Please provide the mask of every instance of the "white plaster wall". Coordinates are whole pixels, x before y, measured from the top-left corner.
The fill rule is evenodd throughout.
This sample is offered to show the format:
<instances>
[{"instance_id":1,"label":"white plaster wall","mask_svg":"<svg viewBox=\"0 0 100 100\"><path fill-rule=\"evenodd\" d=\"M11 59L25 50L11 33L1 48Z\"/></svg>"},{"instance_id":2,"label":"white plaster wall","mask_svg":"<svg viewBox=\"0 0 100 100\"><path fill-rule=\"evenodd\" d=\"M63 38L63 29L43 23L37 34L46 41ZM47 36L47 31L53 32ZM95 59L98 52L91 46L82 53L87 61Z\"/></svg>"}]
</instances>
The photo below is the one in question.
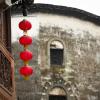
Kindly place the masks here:
<instances>
[{"instance_id":1,"label":"white plaster wall","mask_svg":"<svg viewBox=\"0 0 100 100\"><path fill-rule=\"evenodd\" d=\"M77 18L65 16L58 15L52 14L37 13L33 13L35 14L30 15L27 17L23 17L20 15L16 16L12 16L11 20L11 24L12 28L11 27L12 35L12 41L14 41L18 40L17 38L23 35L23 32L19 29L18 25L21 20L25 19L29 20L32 24L32 28L29 32L28 30L30 36L37 36L37 35L39 32L39 25L48 26L58 26L63 28L67 30L69 29L73 29L74 30L74 34L81 34L82 29L83 30L88 31L93 35L97 37L98 36L100 36L100 26L94 24L94 23L86 21L81 20Z\"/></svg>"},{"instance_id":2,"label":"white plaster wall","mask_svg":"<svg viewBox=\"0 0 100 100\"><path fill-rule=\"evenodd\" d=\"M86 21L81 20L77 18L65 16L50 14L46 14L40 13L38 14L37 15L38 19L40 24L42 25L49 26L47 25L53 26L57 26L67 29L72 28L75 32L75 34L79 33L79 30L84 30L89 31L92 35L96 36L100 36L100 26L94 24L94 23Z\"/></svg>"},{"instance_id":3,"label":"white plaster wall","mask_svg":"<svg viewBox=\"0 0 100 100\"><path fill-rule=\"evenodd\" d=\"M28 30L29 34L29 35L33 36L37 36L39 32L39 25L46 26L58 26L63 28L67 30L69 29L73 29L74 30L74 34L82 34L82 31L90 31L88 32L95 36L100 38L100 26L98 26L90 22L81 20L73 17L64 16L49 14L38 13L34 13L33 15L27 17L27 19L31 22L33 27L32 28L29 32ZM21 16L12 16L11 24L12 26L12 40L14 41L18 40L16 39L21 36L22 34L23 36L23 32L18 28L18 23L23 19L25 18ZM69 71L68 67L66 70ZM70 63L72 62L68 63L71 65ZM44 54L44 51L43 52ZM43 60L43 57L42 58Z\"/></svg>"}]
</instances>

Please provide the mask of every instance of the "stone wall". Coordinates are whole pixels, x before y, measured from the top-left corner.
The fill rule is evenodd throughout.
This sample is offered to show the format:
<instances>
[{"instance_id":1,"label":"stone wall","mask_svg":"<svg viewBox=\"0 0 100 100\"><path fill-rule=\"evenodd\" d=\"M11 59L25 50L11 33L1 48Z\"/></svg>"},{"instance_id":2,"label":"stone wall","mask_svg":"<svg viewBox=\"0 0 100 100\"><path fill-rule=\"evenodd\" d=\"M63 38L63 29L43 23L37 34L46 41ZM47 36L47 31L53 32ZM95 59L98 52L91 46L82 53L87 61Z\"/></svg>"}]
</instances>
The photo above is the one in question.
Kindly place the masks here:
<instances>
[{"instance_id":1,"label":"stone wall","mask_svg":"<svg viewBox=\"0 0 100 100\"><path fill-rule=\"evenodd\" d=\"M60 87L64 89L67 95L68 100L99 100L100 96L100 26L98 26L90 22L82 20L72 17L49 14L39 13L35 13L31 16L35 16L36 20L36 38L33 34L33 43L29 49L33 52L34 56L34 59L30 62L30 66L31 64L35 70L35 74L31 77L29 81L26 81L22 79L19 75L18 69L19 71L20 66L22 66L22 61L19 59L18 54L22 49L18 42L13 43L13 52L15 59L16 73L15 71L16 77L16 86L17 96L19 100L39 100L43 99L44 100L48 100L50 90L56 87ZM59 41L63 44L64 48L64 67L59 69L52 70L50 64L50 43L55 40ZM14 34L19 34L16 32L14 32ZM34 25L33 28L35 27ZM15 54L17 53L18 55Z\"/></svg>"},{"instance_id":2,"label":"stone wall","mask_svg":"<svg viewBox=\"0 0 100 100\"><path fill-rule=\"evenodd\" d=\"M65 67L63 71L63 73L61 73L61 75L66 83L68 83L70 82L73 87L72 91L69 95L74 94L72 95L77 96L77 99L82 100L99 100L98 96L100 88L99 84L100 80L99 81L100 75L100 60L99 55L100 47L99 42L100 44L100 37L94 37L89 31L83 30L79 30L80 32L79 34L75 34L73 29L63 29L63 28L55 26L40 26L40 32L41 54L42 52L41 59L41 69L43 72L43 77L47 78L44 83L50 81L49 78L53 79L52 78L51 75L53 72L51 71L51 67L49 64L50 57L48 56L50 52L47 52L51 49L47 46L50 44L49 42L56 40L63 42L65 44L64 47L65 56L64 59L65 63ZM65 84L59 84L61 87L61 85L63 86ZM57 79L53 77L55 81ZM47 73L44 74L45 70ZM71 86L68 88L72 88ZM65 86L66 90L68 90L67 89ZM46 87L45 84L44 87ZM48 88L47 92L49 90ZM72 92L75 91L75 93ZM70 30L70 32L68 31ZM60 81L60 78L59 79Z\"/></svg>"}]
</instances>

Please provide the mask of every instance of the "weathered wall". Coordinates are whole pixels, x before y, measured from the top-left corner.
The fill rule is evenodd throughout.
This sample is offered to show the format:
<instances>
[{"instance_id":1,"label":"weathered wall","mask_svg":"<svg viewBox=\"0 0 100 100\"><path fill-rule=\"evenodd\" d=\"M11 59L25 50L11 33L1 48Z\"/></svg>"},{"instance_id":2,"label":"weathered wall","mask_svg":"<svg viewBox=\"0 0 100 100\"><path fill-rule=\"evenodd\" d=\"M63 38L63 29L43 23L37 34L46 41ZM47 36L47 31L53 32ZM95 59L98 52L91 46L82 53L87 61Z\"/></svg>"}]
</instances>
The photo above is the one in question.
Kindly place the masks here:
<instances>
[{"instance_id":1,"label":"weathered wall","mask_svg":"<svg viewBox=\"0 0 100 100\"><path fill-rule=\"evenodd\" d=\"M62 16L58 15L47 14L39 13L35 13L31 16L35 16L35 19L33 28L36 27L36 35L33 34L33 47L30 48L33 52L35 54L35 58L30 63L36 71L35 76L32 76L30 80L24 84L22 90L21 88L21 84L24 83L23 79L17 76L16 83L20 84L16 86L19 86L17 87L16 87L18 95L22 97L24 100L23 95L27 94L27 96L26 100L30 100L33 98L39 100L39 98L36 98L42 95L42 92L47 94L43 95L45 99L48 99L48 94L50 89L57 85L63 88L64 88L68 95L68 100L75 100L76 97L77 99L78 100L99 100L100 94L100 66L100 36L99 31L100 33L100 27L90 22L81 20L73 17ZM53 40L57 40L61 42L64 46L64 67L62 71L61 72L59 77L52 77L52 73L53 73L50 66L50 54L49 50L50 48L50 44ZM21 60L19 65L18 61L19 57L15 55L16 63L16 67L19 66L18 69L22 64ZM17 49L13 49L14 52L19 52L22 50ZM39 85L41 87L39 91L38 89ZM14 34L18 34L15 30ZM16 47L14 43L13 48ZM29 99L30 96L34 96L33 97ZM27 84L31 84L28 87ZM32 86L32 92L30 89ZM13 25L15 24L12 21ZM30 93L28 95L27 91L28 92ZM40 83L40 79L41 77L41 81ZM39 80L38 82L35 80ZM36 21L36 26L35 24ZM17 45L18 47L18 42ZM17 74L18 76L18 71ZM57 74L58 76L58 71Z\"/></svg>"},{"instance_id":2,"label":"weathered wall","mask_svg":"<svg viewBox=\"0 0 100 100\"><path fill-rule=\"evenodd\" d=\"M48 74L51 74L50 63L50 54L49 50L50 50L49 46L51 41L56 40L61 41L64 45L64 64L65 68L62 75L63 79L67 82L70 81L74 87L76 89L74 95L76 95L79 100L99 100L99 95L100 89L99 85L100 79L99 81L100 72L99 74L100 68L100 47L99 42L100 44L100 36L99 31L100 33L100 27L90 22L81 20L71 17L60 16L48 14L42 14L37 18L39 18L40 26L40 32L39 38L40 36L41 58L40 57L41 61L40 67L43 71L43 72L42 76L46 70L48 72L45 74L45 78L47 74L47 77L49 76Z\"/></svg>"}]
</instances>

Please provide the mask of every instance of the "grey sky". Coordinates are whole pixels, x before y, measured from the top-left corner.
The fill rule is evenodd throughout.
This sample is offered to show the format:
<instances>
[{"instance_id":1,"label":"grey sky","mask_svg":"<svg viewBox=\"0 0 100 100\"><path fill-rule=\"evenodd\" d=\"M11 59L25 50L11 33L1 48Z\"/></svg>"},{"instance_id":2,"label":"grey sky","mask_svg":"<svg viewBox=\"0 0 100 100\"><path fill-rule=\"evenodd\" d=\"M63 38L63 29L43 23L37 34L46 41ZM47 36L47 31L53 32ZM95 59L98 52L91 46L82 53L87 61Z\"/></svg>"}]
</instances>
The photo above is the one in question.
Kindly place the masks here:
<instances>
[{"instance_id":1,"label":"grey sky","mask_svg":"<svg viewBox=\"0 0 100 100\"><path fill-rule=\"evenodd\" d=\"M45 3L50 4L61 5L65 6L78 8L92 13L100 16L100 0L35 0L35 3Z\"/></svg>"}]
</instances>

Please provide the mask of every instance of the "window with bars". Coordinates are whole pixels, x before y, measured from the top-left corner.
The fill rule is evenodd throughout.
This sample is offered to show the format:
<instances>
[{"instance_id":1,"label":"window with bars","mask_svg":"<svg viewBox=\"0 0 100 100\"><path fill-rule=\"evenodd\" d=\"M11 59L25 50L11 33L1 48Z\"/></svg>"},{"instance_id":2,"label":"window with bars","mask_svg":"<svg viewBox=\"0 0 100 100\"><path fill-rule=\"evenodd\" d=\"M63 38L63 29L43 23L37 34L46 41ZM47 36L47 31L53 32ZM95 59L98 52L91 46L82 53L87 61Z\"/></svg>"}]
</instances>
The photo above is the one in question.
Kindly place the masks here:
<instances>
[{"instance_id":1,"label":"window with bars","mask_svg":"<svg viewBox=\"0 0 100 100\"><path fill-rule=\"evenodd\" d=\"M53 41L50 45L50 63L52 67L52 65L56 66L54 65L61 66L63 65L63 62L64 58L63 60L64 56L63 58L64 49L62 43L58 41Z\"/></svg>"},{"instance_id":2,"label":"window with bars","mask_svg":"<svg viewBox=\"0 0 100 100\"><path fill-rule=\"evenodd\" d=\"M61 49L50 49L50 55L51 65L63 65L63 50Z\"/></svg>"}]
</instances>

